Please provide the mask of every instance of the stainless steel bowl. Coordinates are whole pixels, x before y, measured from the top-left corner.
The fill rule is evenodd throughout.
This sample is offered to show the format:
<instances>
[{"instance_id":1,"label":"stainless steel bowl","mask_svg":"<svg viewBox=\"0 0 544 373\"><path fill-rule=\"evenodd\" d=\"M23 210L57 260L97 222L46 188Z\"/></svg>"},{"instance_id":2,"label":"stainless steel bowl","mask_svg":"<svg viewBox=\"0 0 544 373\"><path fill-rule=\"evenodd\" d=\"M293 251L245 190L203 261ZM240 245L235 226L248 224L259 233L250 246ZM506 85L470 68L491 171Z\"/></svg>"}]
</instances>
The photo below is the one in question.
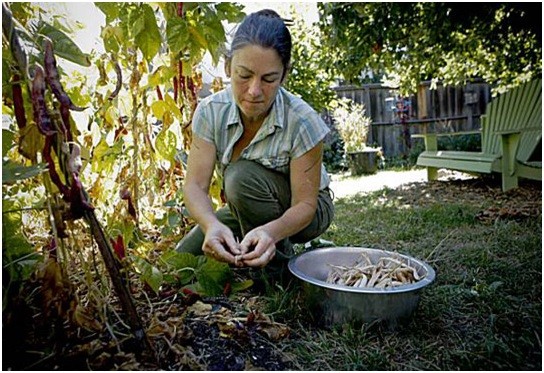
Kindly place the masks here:
<instances>
[{"instance_id":1,"label":"stainless steel bowl","mask_svg":"<svg viewBox=\"0 0 544 373\"><path fill-rule=\"evenodd\" d=\"M306 303L312 312L315 320L320 324L327 326L349 322L362 323L382 322L391 328L410 320L418 305L421 291L435 280L435 271L428 264L406 255L376 249L356 247L332 247L312 250L296 256L289 261L288 266L292 274L303 281L303 286ZM351 266L359 259L362 253L366 253L373 263L377 262L380 257L393 256L402 258L416 269L421 279L414 283L386 289L372 288L355 288L348 286L327 283L326 279L330 269L329 264Z\"/></svg>"}]
</instances>

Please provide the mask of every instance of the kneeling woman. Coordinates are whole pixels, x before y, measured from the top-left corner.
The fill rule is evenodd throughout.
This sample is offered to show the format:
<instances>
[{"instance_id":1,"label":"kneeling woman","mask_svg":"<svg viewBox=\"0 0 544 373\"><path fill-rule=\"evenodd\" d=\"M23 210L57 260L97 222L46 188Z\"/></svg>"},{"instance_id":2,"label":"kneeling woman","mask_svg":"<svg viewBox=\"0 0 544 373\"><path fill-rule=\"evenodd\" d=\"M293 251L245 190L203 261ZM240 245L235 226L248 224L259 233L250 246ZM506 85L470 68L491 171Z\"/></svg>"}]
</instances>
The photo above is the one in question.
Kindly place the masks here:
<instances>
[{"instance_id":1,"label":"kneeling woman","mask_svg":"<svg viewBox=\"0 0 544 373\"><path fill-rule=\"evenodd\" d=\"M231 80L231 87L205 98L198 106L192 119L193 139L189 154L187 172L183 190L186 207L198 224L177 246L177 251L208 255L218 260L239 266L264 267L274 258L285 259L291 255L292 243L306 242L320 235L330 226L334 213L328 175L322 163L323 141L329 129L319 116L306 102L281 87L287 75L291 56L291 36L283 21L274 11L264 10L247 16L236 31L225 66L227 75ZM223 190L228 205L214 212L208 195L210 183L216 164L223 179Z\"/></svg>"}]
</instances>

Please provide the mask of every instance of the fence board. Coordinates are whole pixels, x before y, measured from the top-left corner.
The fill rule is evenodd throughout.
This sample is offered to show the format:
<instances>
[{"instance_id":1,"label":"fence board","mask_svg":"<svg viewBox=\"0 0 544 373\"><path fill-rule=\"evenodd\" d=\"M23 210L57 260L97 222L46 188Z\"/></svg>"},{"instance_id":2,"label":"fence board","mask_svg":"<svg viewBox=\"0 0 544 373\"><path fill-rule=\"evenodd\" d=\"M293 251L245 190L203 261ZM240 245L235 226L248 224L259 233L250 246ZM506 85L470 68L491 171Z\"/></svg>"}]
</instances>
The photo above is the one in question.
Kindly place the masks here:
<instances>
[{"instance_id":1,"label":"fence board","mask_svg":"<svg viewBox=\"0 0 544 373\"><path fill-rule=\"evenodd\" d=\"M480 128L479 116L485 112L486 105L491 99L490 86L483 82L478 81L455 87L438 84L435 89L430 89L432 83L428 81L421 83L416 94L409 97L411 104L408 114L407 122L411 134L422 132L425 126L433 125L435 130L441 132L449 132L471 130L475 130ZM369 134L369 143L376 143L383 148L384 154L389 157L404 155L410 150L403 140L403 125L396 113L390 106L398 95L397 90L377 84L366 84L360 87L350 86L339 86L334 89L339 98L346 97L365 105L367 115L372 118L371 130Z\"/></svg>"}]
</instances>

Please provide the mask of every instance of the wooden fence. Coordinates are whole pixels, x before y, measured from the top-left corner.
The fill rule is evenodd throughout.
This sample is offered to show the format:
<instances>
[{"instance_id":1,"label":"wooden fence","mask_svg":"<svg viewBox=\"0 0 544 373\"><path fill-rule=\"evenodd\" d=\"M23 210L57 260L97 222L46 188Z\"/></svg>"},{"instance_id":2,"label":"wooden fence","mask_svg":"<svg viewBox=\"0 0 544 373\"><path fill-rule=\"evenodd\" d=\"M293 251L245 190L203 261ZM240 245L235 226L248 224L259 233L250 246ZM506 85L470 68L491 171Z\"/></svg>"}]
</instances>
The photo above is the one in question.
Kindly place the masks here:
<instances>
[{"instance_id":1,"label":"wooden fence","mask_svg":"<svg viewBox=\"0 0 544 373\"><path fill-rule=\"evenodd\" d=\"M439 132L452 132L464 130L475 130L480 128L480 117L485 111L486 105L491 99L490 85L482 82L476 82L457 87L437 85L436 89L430 89L431 82L421 82L417 94L409 97L399 97L397 90L377 84L367 84L360 87L348 86L341 86L334 89L339 97L346 97L364 105L366 109L366 115L372 118L371 130L369 134L369 142L381 146L386 156L391 157L408 154L411 146L410 134L421 133L426 127L432 126L431 130Z\"/></svg>"}]
</instances>

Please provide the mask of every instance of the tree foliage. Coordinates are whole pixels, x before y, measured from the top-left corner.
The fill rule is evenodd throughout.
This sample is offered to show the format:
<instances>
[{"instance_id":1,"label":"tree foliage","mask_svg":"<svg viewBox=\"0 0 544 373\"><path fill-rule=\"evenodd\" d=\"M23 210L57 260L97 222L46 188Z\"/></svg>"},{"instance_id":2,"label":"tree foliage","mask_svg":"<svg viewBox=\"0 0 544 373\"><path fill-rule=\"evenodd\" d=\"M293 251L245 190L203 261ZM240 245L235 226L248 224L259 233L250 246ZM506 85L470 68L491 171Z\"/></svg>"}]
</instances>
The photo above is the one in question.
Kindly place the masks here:
<instances>
[{"instance_id":1,"label":"tree foliage","mask_svg":"<svg viewBox=\"0 0 544 373\"><path fill-rule=\"evenodd\" d=\"M294 93L299 95L318 112L320 112L328 107L335 95L331 87L334 82L334 76L328 68L329 62L329 56L325 47L321 42L321 32L317 24L308 25L298 12L291 8L291 16L293 20L293 24L289 27L293 40L291 68L285 86L289 90Z\"/></svg>"},{"instance_id":2,"label":"tree foliage","mask_svg":"<svg viewBox=\"0 0 544 373\"><path fill-rule=\"evenodd\" d=\"M499 89L506 89L541 73L541 3L491 3L487 2L473 3L405 2L365 2L361 3L319 3L320 23L327 47L332 51L333 68L340 72L347 81L359 83L369 80L367 73L371 71L383 79L397 84L404 93L414 93L420 81L425 80L441 81L446 84L458 85L477 77L482 78Z\"/></svg>"}]
</instances>

